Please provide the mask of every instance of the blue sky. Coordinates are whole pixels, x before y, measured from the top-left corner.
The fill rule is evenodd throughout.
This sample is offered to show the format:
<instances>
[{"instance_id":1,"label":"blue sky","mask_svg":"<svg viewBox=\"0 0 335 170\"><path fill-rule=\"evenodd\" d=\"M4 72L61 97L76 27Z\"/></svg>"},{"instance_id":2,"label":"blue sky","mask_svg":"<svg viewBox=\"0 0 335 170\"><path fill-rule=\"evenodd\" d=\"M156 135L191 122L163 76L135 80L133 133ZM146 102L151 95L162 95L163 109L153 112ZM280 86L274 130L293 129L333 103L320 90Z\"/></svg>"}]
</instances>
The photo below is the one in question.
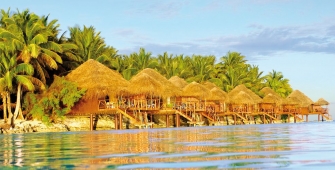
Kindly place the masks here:
<instances>
[{"instance_id":1,"label":"blue sky","mask_svg":"<svg viewBox=\"0 0 335 170\"><path fill-rule=\"evenodd\" d=\"M58 19L61 28L64 32L70 27L77 25L95 26L96 30L101 32L101 36L105 38L106 43L118 49L120 54L127 54L137 51L142 47L156 55L166 51L172 54L181 54L190 55L194 54L209 55L215 55L218 59L223 56L229 51L237 51L246 56L249 63L257 65L266 74L272 70L281 71L290 82L294 89L298 89L310 97L314 101L321 97L335 104L335 1L331 0L207 0L166 0L162 1L154 0L113 0L108 1L68 0L47 1L43 0L28 1L24 0L12 0L1 3L1 9L22 10L27 9L39 15L50 15L50 19Z\"/></svg>"}]
</instances>

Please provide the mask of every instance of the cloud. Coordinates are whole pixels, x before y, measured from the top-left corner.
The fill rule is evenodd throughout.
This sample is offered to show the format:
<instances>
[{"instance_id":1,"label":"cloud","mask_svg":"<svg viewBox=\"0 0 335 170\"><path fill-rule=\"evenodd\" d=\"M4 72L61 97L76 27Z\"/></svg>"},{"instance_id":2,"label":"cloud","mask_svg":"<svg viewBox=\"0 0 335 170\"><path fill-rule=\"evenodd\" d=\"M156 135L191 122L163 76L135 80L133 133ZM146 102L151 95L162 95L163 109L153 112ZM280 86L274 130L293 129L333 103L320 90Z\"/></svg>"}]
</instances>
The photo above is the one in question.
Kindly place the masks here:
<instances>
[{"instance_id":1,"label":"cloud","mask_svg":"<svg viewBox=\"0 0 335 170\"><path fill-rule=\"evenodd\" d=\"M149 40L151 39L147 36L133 29L127 28L119 28L121 29L117 29L113 31L113 34L121 38L126 39L134 43L136 43L138 42L133 40L141 40L141 41L145 40Z\"/></svg>"},{"instance_id":2,"label":"cloud","mask_svg":"<svg viewBox=\"0 0 335 170\"><path fill-rule=\"evenodd\" d=\"M209 55L213 55L220 57L224 55L229 51L237 51L248 57L249 60L255 60L254 56L271 56L279 53L292 52L322 53L335 54L335 23L331 24L325 23L316 23L311 25L274 27L267 27L255 24L250 25L251 31L248 33L241 35L223 35L215 37L207 37L200 39L196 39L183 42L176 42L164 44L152 42L144 43L134 43L132 48L124 49L119 51L125 54L137 51L141 47L143 47L154 54L163 54L165 51L172 54L181 54L190 55L194 54Z\"/></svg>"}]
</instances>

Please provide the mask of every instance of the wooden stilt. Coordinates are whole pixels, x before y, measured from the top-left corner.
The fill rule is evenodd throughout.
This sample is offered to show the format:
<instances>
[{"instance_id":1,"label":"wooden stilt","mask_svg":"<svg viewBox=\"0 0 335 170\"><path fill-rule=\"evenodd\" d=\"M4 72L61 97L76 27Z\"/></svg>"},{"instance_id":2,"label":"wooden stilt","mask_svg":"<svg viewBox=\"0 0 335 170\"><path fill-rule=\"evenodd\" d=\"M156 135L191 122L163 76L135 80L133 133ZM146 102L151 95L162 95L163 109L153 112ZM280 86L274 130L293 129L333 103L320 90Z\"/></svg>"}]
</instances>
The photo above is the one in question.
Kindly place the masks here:
<instances>
[{"instance_id":1,"label":"wooden stilt","mask_svg":"<svg viewBox=\"0 0 335 170\"><path fill-rule=\"evenodd\" d=\"M291 115L290 114L286 115L288 116L288 121L286 122L290 123Z\"/></svg>"},{"instance_id":2,"label":"wooden stilt","mask_svg":"<svg viewBox=\"0 0 335 170\"><path fill-rule=\"evenodd\" d=\"M121 131L122 127L122 115L123 114L119 113L119 128Z\"/></svg>"},{"instance_id":3,"label":"wooden stilt","mask_svg":"<svg viewBox=\"0 0 335 170\"><path fill-rule=\"evenodd\" d=\"M166 118L166 126L168 129L169 125L169 115L167 113Z\"/></svg>"},{"instance_id":4,"label":"wooden stilt","mask_svg":"<svg viewBox=\"0 0 335 170\"><path fill-rule=\"evenodd\" d=\"M294 123L296 123L296 114L294 112Z\"/></svg>"},{"instance_id":5,"label":"wooden stilt","mask_svg":"<svg viewBox=\"0 0 335 170\"><path fill-rule=\"evenodd\" d=\"M115 123L115 130L119 129L118 128L118 115L116 113L114 117Z\"/></svg>"},{"instance_id":6,"label":"wooden stilt","mask_svg":"<svg viewBox=\"0 0 335 170\"><path fill-rule=\"evenodd\" d=\"M318 114L318 123L320 120L320 114Z\"/></svg>"},{"instance_id":7,"label":"wooden stilt","mask_svg":"<svg viewBox=\"0 0 335 170\"><path fill-rule=\"evenodd\" d=\"M306 122L308 122L308 113L306 116Z\"/></svg>"},{"instance_id":8,"label":"wooden stilt","mask_svg":"<svg viewBox=\"0 0 335 170\"><path fill-rule=\"evenodd\" d=\"M234 125L236 125L236 115L234 113Z\"/></svg>"},{"instance_id":9,"label":"wooden stilt","mask_svg":"<svg viewBox=\"0 0 335 170\"><path fill-rule=\"evenodd\" d=\"M178 114L176 114L176 127L179 127L180 125L180 115Z\"/></svg>"},{"instance_id":10,"label":"wooden stilt","mask_svg":"<svg viewBox=\"0 0 335 170\"><path fill-rule=\"evenodd\" d=\"M263 124L267 124L265 122L265 114L263 114Z\"/></svg>"},{"instance_id":11,"label":"wooden stilt","mask_svg":"<svg viewBox=\"0 0 335 170\"><path fill-rule=\"evenodd\" d=\"M91 112L90 117L90 131L93 131L93 114Z\"/></svg>"}]
</instances>

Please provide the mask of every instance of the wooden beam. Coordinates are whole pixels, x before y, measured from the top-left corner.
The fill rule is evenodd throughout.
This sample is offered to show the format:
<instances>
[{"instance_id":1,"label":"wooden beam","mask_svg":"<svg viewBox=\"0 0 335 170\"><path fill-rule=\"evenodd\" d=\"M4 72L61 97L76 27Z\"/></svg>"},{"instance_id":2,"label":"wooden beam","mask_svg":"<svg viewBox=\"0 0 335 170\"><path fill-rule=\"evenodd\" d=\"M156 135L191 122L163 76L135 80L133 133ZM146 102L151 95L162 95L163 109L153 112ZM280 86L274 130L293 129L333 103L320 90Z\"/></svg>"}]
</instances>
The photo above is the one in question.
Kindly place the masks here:
<instances>
[{"instance_id":1,"label":"wooden beam","mask_svg":"<svg viewBox=\"0 0 335 170\"><path fill-rule=\"evenodd\" d=\"M166 126L168 129L169 125L169 115L167 113L166 118Z\"/></svg>"},{"instance_id":2,"label":"wooden beam","mask_svg":"<svg viewBox=\"0 0 335 170\"><path fill-rule=\"evenodd\" d=\"M236 115L234 113L234 125L236 125Z\"/></svg>"},{"instance_id":3,"label":"wooden beam","mask_svg":"<svg viewBox=\"0 0 335 170\"><path fill-rule=\"evenodd\" d=\"M93 114L91 112L90 117L90 131L93 131Z\"/></svg>"},{"instance_id":4,"label":"wooden beam","mask_svg":"<svg viewBox=\"0 0 335 170\"><path fill-rule=\"evenodd\" d=\"M116 113L114 117L115 123L115 130L119 129L118 128L118 115Z\"/></svg>"},{"instance_id":5,"label":"wooden beam","mask_svg":"<svg viewBox=\"0 0 335 170\"><path fill-rule=\"evenodd\" d=\"M122 127L122 115L123 114L119 113L119 128L121 131Z\"/></svg>"},{"instance_id":6,"label":"wooden beam","mask_svg":"<svg viewBox=\"0 0 335 170\"><path fill-rule=\"evenodd\" d=\"M306 116L306 122L308 122L308 113Z\"/></svg>"},{"instance_id":7,"label":"wooden beam","mask_svg":"<svg viewBox=\"0 0 335 170\"><path fill-rule=\"evenodd\" d=\"M320 114L318 114L318 123L320 120Z\"/></svg>"}]
</instances>

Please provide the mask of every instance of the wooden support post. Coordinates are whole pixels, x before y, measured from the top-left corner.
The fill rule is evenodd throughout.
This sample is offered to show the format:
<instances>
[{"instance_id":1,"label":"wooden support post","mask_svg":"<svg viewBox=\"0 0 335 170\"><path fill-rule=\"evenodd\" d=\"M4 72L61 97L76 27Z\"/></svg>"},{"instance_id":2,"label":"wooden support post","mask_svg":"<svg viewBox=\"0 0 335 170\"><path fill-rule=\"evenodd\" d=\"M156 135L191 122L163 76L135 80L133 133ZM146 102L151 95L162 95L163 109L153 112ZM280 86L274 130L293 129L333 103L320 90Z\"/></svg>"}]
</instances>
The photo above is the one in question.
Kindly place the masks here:
<instances>
[{"instance_id":1,"label":"wooden support post","mask_svg":"<svg viewBox=\"0 0 335 170\"><path fill-rule=\"evenodd\" d=\"M320 120L320 114L318 114L318 123Z\"/></svg>"},{"instance_id":2,"label":"wooden support post","mask_svg":"<svg viewBox=\"0 0 335 170\"><path fill-rule=\"evenodd\" d=\"M169 115L167 113L166 118L166 126L168 129L169 125Z\"/></svg>"},{"instance_id":3,"label":"wooden support post","mask_svg":"<svg viewBox=\"0 0 335 170\"><path fill-rule=\"evenodd\" d=\"M288 114L288 123L290 123L290 114Z\"/></svg>"},{"instance_id":4,"label":"wooden support post","mask_svg":"<svg viewBox=\"0 0 335 170\"><path fill-rule=\"evenodd\" d=\"M114 117L115 123L115 130L119 129L118 128L118 115L116 113Z\"/></svg>"},{"instance_id":5,"label":"wooden support post","mask_svg":"<svg viewBox=\"0 0 335 170\"><path fill-rule=\"evenodd\" d=\"M181 126L180 125L180 115L178 114L176 114L177 120L177 127Z\"/></svg>"},{"instance_id":6,"label":"wooden support post","mask_svg":"<svg viewBox=\"0 0 335 170\"><path fill-rule=\"evenodd\" d=\"M93 114L91 112L90 117L90 131L93 131Z\"/></svg>"},{"instance_id":7,"label":"wooden support post","mask_svg":"<svg viewBox=\"0 0 335 170\"><path fill-rule=\"evenodd\" d=\"M265 114L263 114L263 124L267 124L265 122Z\"/></svg>"},{"instance_id":8,"label":"wooden support post","mask_svg":"<svg viewBox=\"0 0 335 170\"><path fill-rule=\"evenodd\" d=\"M306 116L306 122L308 122L308 113Z\"/></svg>"},{"instance_id":9,"label":"wooden support post","mask_svg":"<svg viewBox=\"0 0 335 170\"><path fill-rule=\"evenodd\" d=\"M236 115L234 113L234 125L236 125Z\"/></svg>"},{"instance_id":10,"label":"wooden support post","mask_svg":"<svg viewBox=\"0 0 335 170\"><path fill-rule=\"evenodd\" d=\"M296 123L296 113L294 113L294 123Z\"/></svg>"},{"instance_id":11,"label":"wooden support post","mask_svg":"<svg viewBox=\"0 0 335 170\"><path fill-rule=\"evenodd\" d=\"M123 114L119 113L119 128L121 131L122 127L122 115Z\"/></svg>"}]
</instances>

